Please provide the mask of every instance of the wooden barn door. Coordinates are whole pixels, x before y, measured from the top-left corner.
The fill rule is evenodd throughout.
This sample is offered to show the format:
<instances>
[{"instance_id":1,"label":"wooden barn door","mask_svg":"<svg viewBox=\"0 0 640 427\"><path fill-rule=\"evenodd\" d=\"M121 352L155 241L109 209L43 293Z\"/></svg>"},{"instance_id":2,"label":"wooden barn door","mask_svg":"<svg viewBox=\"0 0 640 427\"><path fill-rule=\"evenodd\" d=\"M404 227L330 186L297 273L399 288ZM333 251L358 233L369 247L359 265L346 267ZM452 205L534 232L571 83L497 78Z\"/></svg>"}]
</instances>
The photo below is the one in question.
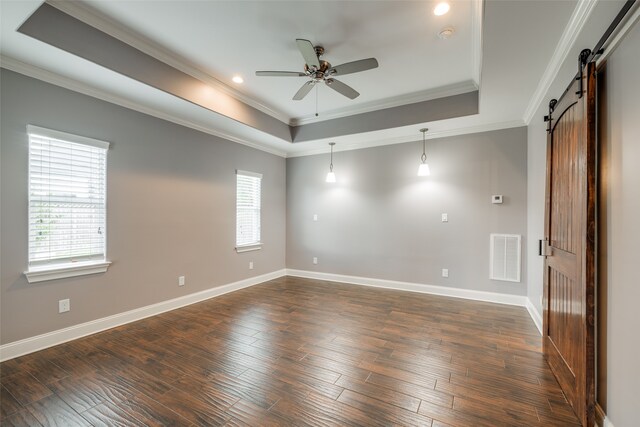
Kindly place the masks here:
<instances>
[{"instance_id":1,"label":"wooden barn door","mask_svg":"<svg viewBox=\"0 0 640 427\"><path fill-rule=\"evenodd\" d=\"M596 151L596 78L595 63L581 64L582 71L551 111L547 147L547 175L545 229L545 243L543 319L543 350L549 364L574 411L584 426L593 426L595 397L594 330L595 227Z\"/></svg>"}]
</instances>

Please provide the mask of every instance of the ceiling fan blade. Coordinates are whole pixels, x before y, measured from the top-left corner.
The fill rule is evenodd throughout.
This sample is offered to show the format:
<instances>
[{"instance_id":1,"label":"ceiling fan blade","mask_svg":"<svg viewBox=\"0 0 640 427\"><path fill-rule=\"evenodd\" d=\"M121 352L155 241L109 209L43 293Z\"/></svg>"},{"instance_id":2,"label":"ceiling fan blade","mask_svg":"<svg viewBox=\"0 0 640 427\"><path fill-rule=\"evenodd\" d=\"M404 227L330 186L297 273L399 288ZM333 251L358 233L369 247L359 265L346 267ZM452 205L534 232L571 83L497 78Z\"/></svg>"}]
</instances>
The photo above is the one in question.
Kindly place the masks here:
<instances>
[{"instance_id":1,"label":"ceiling fan blade","mask_svg":"<svg viewBox=\"0 0 640 427\"><path fill-rule=\"evenodd\" d=\"M336 91L341 94L351 99L357 98L360 94L355 90L349 86L337 80L333 79L328 79L324 81L328 86Z\"/></svg>"},{"instance_id":2,"label":"ceiling fan blade","mask_svg":"<svg viewBox=\"0 0 640 427\"><path fill-rule=\"evenodd\" d=\"M257 71L255 72L256 76L262 76L293 77L302 77L306 76L306 74L301 72L283 71Z\"/></svg>"},{"instance_id":3,"label":"ceiling fan blade","mask_svg":"<svg viewBox=\"0 0 640 427\"><path fill-rule=\"evenodd\" d=\"M316 51L313 45L309 40L301 39L296 39L297 46L301 53L304 59L306 64L310 67L320 68L319 60L317 56Z\"/></svg>"},{"instance_id":4,"label":"ceiling fan blade","mask_svg":"<svg viewBox=\"0 0 640 427\"><path fill-rule=\"evenodd\" d=\"M297 92L292 99L295 100L302 100L311 90L315 84L315 82L311 80L311 81L306 82Z\"/></svg>"},{"instance_id":5,"label":"ceiling fan blade","mask_svg":"<svg viewBox=\"0 0 640 427\"><path fill-rule=\"evenodd\" d=\"M340 76L347 74L359 72L368 70L373 69L378 67L378 61L374 58L368 58L343 64L333 67L329 69L329 73L333 75Z\"/></svg>"}]
</instances>

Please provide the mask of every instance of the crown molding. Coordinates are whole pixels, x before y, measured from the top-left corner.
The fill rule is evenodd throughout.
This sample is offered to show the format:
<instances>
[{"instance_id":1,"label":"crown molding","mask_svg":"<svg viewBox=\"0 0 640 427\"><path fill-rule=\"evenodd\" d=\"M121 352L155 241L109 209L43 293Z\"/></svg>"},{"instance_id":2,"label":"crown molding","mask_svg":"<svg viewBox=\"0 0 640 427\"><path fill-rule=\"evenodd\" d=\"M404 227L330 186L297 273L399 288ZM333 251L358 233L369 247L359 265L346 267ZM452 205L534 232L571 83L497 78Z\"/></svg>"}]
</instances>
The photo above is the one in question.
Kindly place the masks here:
<instances>
[{"instance_id":1,"label":"crown molding","mask_svg":"<svg viewBox=\"0 0 640 427\"><path fill-rule=\"evenodd\" d=\"M471 21L472 43L472 62L473 78L478 88L480 87L482 67L483 30L484 8L485 4L484 0L476 0L471 2L471 10L472 14Z\"/></svg>"},{"instance_id":2,"label":"crown molding","mask_svg":"<svg viewBox=\"0 0 640 427\"><path fill-rule=\"evenodd\" d=\"M84 83L15 59L4 55L0 55L0 67L76 92L111 103L145 114L183 126L246 146L285 158L287 152L262 145L255 142L233 136L215 129L192 122L113 94Z\"/></svg>"},{"instance_id":3,"label":"crown molding","mask_svg":"<svg viewBox=\"0 0 640 427\"><path fill-rule=\"evenodd\" d=\"M524 122L529 125L535 113L549 90L563 63L567 57L592 12L598 2L594 0L579 0L579 1L571 16L569 21L563 32L551 58L525 111L523 117Z\"/></svg>"},{"instance_id":4,"label":"crown molding","mask_svg":"<svg viewBox=\"0 0 640 427\"><path fill-rule=\"evenodd\" d=\"M222 132L213 128L204 126L110 93L78 81L4 55L0 55L0 67L9 70L76 92L130 109L145 114L243 145L278 156L287 158L322 154L326 154L326 147L315 147L299 152L289 152L285 150L280 150ZM452 136L525 126L522 120L498 122L448 130L431 132L427 135L427 139L441 138ZM372 139L363 136L363 142L341 143L334 151L347 151L416 141L416 137L413 133L409 135L387 138Z\"/></svg>"},{"instance_id":5,"label":"crown molding","mask_svg":"<svg viewBox=\"0 0 640 427\"><path fill-rule=\"evenodd\" d=\"M285 123L289 123L289 116L266 105L261 103L226 84L200 69L188 60L152 41L134 32L120 23L101 14L84 2L63 0L46 0L47 3L97 29L104 32L137 49L205 83L246 104Z\"/></svg>"},{"instance_id":6,"label":"crown molding","mask_svg":"<svg viewBox=\"0 0 640 427\"><path fill-rule=\"evenodd\" d=\"M469 134L527 126L522 120L514 120L503 122L495 122L472 126L439 131L429 131L426 136L426 139L434 139ZM413 131L412 134L394 137L375 139L367 139L363 142L355 142L339 143L334 146L334 152L349 151L410 142L414 142L420 139ZM326 155L327 151L326 145L324 143L319 147L315 146L307 150L289 153L285 156L289 158L316 155Z\"/></svg>"},{"instance_id":7,"label":"crown molding","mask_svg":"<svg viewBox=\"0 0 640 427\"><path fill-rule=\"evenodd\" d=\"M472 81L466 81L424 91L411 93L361 104L357 106L334 110L322 113L322 117L308 116L297 118L292 118L289 122L289 126L298 126L340 118L390 108L441 98L458 95L478 90L477 85Z\"/></svg>"}]
</instances>

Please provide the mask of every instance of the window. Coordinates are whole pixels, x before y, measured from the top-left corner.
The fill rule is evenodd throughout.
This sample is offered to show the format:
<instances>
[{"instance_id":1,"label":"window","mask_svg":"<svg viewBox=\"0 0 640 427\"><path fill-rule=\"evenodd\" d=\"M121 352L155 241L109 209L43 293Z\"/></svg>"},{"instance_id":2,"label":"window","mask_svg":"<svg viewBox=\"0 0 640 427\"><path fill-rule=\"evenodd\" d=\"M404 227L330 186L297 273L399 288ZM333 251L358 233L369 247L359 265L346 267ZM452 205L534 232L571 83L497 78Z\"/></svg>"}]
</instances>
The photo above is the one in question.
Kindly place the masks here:
<instances>
[{"instance_id":1,"label":"window","mask_svg":"<svg viewBox=\"0 0 640 427\"><path fill-rule=\"evenodd\" d=\"M106 245L106 166L108 143L28 125L29 145L29 172L28 257L29 269L25 274L30 282L102 272L106 270L109 263L105 261Z\"/></svg>"},{"instance_id":2,"label":"window","mask_svg":"<svg viewBox=\"0 0 640 427\"><path fill-rule=\"evenodd\" d=\"M257 173L237 170L236 226L236 248L237 252L242 252L252 250L256 250L261 248L261 185L262 175Z\"/></svg>"}]
</instances>

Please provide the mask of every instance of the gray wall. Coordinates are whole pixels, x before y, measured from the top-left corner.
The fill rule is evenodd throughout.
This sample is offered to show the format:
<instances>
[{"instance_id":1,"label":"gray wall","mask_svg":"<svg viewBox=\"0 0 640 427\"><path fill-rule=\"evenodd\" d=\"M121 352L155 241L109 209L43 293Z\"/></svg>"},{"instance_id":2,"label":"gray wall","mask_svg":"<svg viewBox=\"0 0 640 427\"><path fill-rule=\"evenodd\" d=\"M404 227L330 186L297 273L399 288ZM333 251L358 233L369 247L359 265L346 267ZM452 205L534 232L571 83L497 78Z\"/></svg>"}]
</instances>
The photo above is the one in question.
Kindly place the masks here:
<instances>
[{"instance_id":1,"label":"gray wall","mask_svg":"<svg viewBox=\"0 0 640 427\"><path fill-rule=\"evenodd\" d=\"M606 371L600 388L606 392L606 397L599 393L600 403L605 404L608 417L615 426L629 426L638 424L638 393L637 388L640 383L640 320L637 307L640 300L640 283L637 265L640 258L640 156L640 88L638 84L638 70L640 66L640 25L637 25L607 61L604 78L598 82L604 84L600 89L600 140L602 166L600 208L602 233L599 241L601 261L599 285L605 293L601 298L603 311L599 317L604 327L600 332L605 341L599 355Z\"/></svg>"},{"instance_id":2,"label":"gray wall","mask_svg":"<svg viewBox=\"0 0 640 427\"><path fill-rule=\"evenodd\" d=\"M525 250L521 283L493 281L489 279L489 234L493 232L526 235L526 217L527 135L524 127L427 141L427 153L432 175L428 177L416 177L422 149L420 141L410 143L334 153L334 164L338 183L328 184L324 182L329 163L329 154L287 159L287 267L297 269L522 295L526 295ZM505 195L504 205L491 205L491 194ZM449 268L449 278L441 278L441 268ZM448 213L449 223L441 223L441 213ZM318 257L318 264L313 266L312 257ZM313 214L318 214L318 222L313 221Z\"/></svg>"},{"instance_id":3,"label":"gray wall","mask_svg":"<svg viewBox=\"0 0 640 427\"><path fill-rule=\"evenodd\" d=\"M528 284L527 294L528 298L541 316L542 314L543 257L538 256L538 240L544 238L544 214L546 171L546 124L541 118L548 113L547 104L541 104L528 127L528 142L527 153L528 169L527 186L528 204L527 221L528 249L527 254L528 276L527 280Z\"/></svg>"},{"instance_id":4,"label":"gray wall","mask_svg":"<svg viewBox=\"0 0 640 427\"><path fill-rule=\"evenodd\" d=\"M2 69L1 74L1 246L1 340L3 344L225 284L285 267L285 159L189 129ZM22 272L27 268L27 123L112 142L108 157L108 259L114 263L105 274L28 284ZM235 254L235 168L263 173L263 250L242 254ZM58 299L71 298L71 312L58 314ZM186 287L177 287L178 275L186 275ZM255 261L255 270L248 270L248 261Z\"/></svg>"}]
</instances>

